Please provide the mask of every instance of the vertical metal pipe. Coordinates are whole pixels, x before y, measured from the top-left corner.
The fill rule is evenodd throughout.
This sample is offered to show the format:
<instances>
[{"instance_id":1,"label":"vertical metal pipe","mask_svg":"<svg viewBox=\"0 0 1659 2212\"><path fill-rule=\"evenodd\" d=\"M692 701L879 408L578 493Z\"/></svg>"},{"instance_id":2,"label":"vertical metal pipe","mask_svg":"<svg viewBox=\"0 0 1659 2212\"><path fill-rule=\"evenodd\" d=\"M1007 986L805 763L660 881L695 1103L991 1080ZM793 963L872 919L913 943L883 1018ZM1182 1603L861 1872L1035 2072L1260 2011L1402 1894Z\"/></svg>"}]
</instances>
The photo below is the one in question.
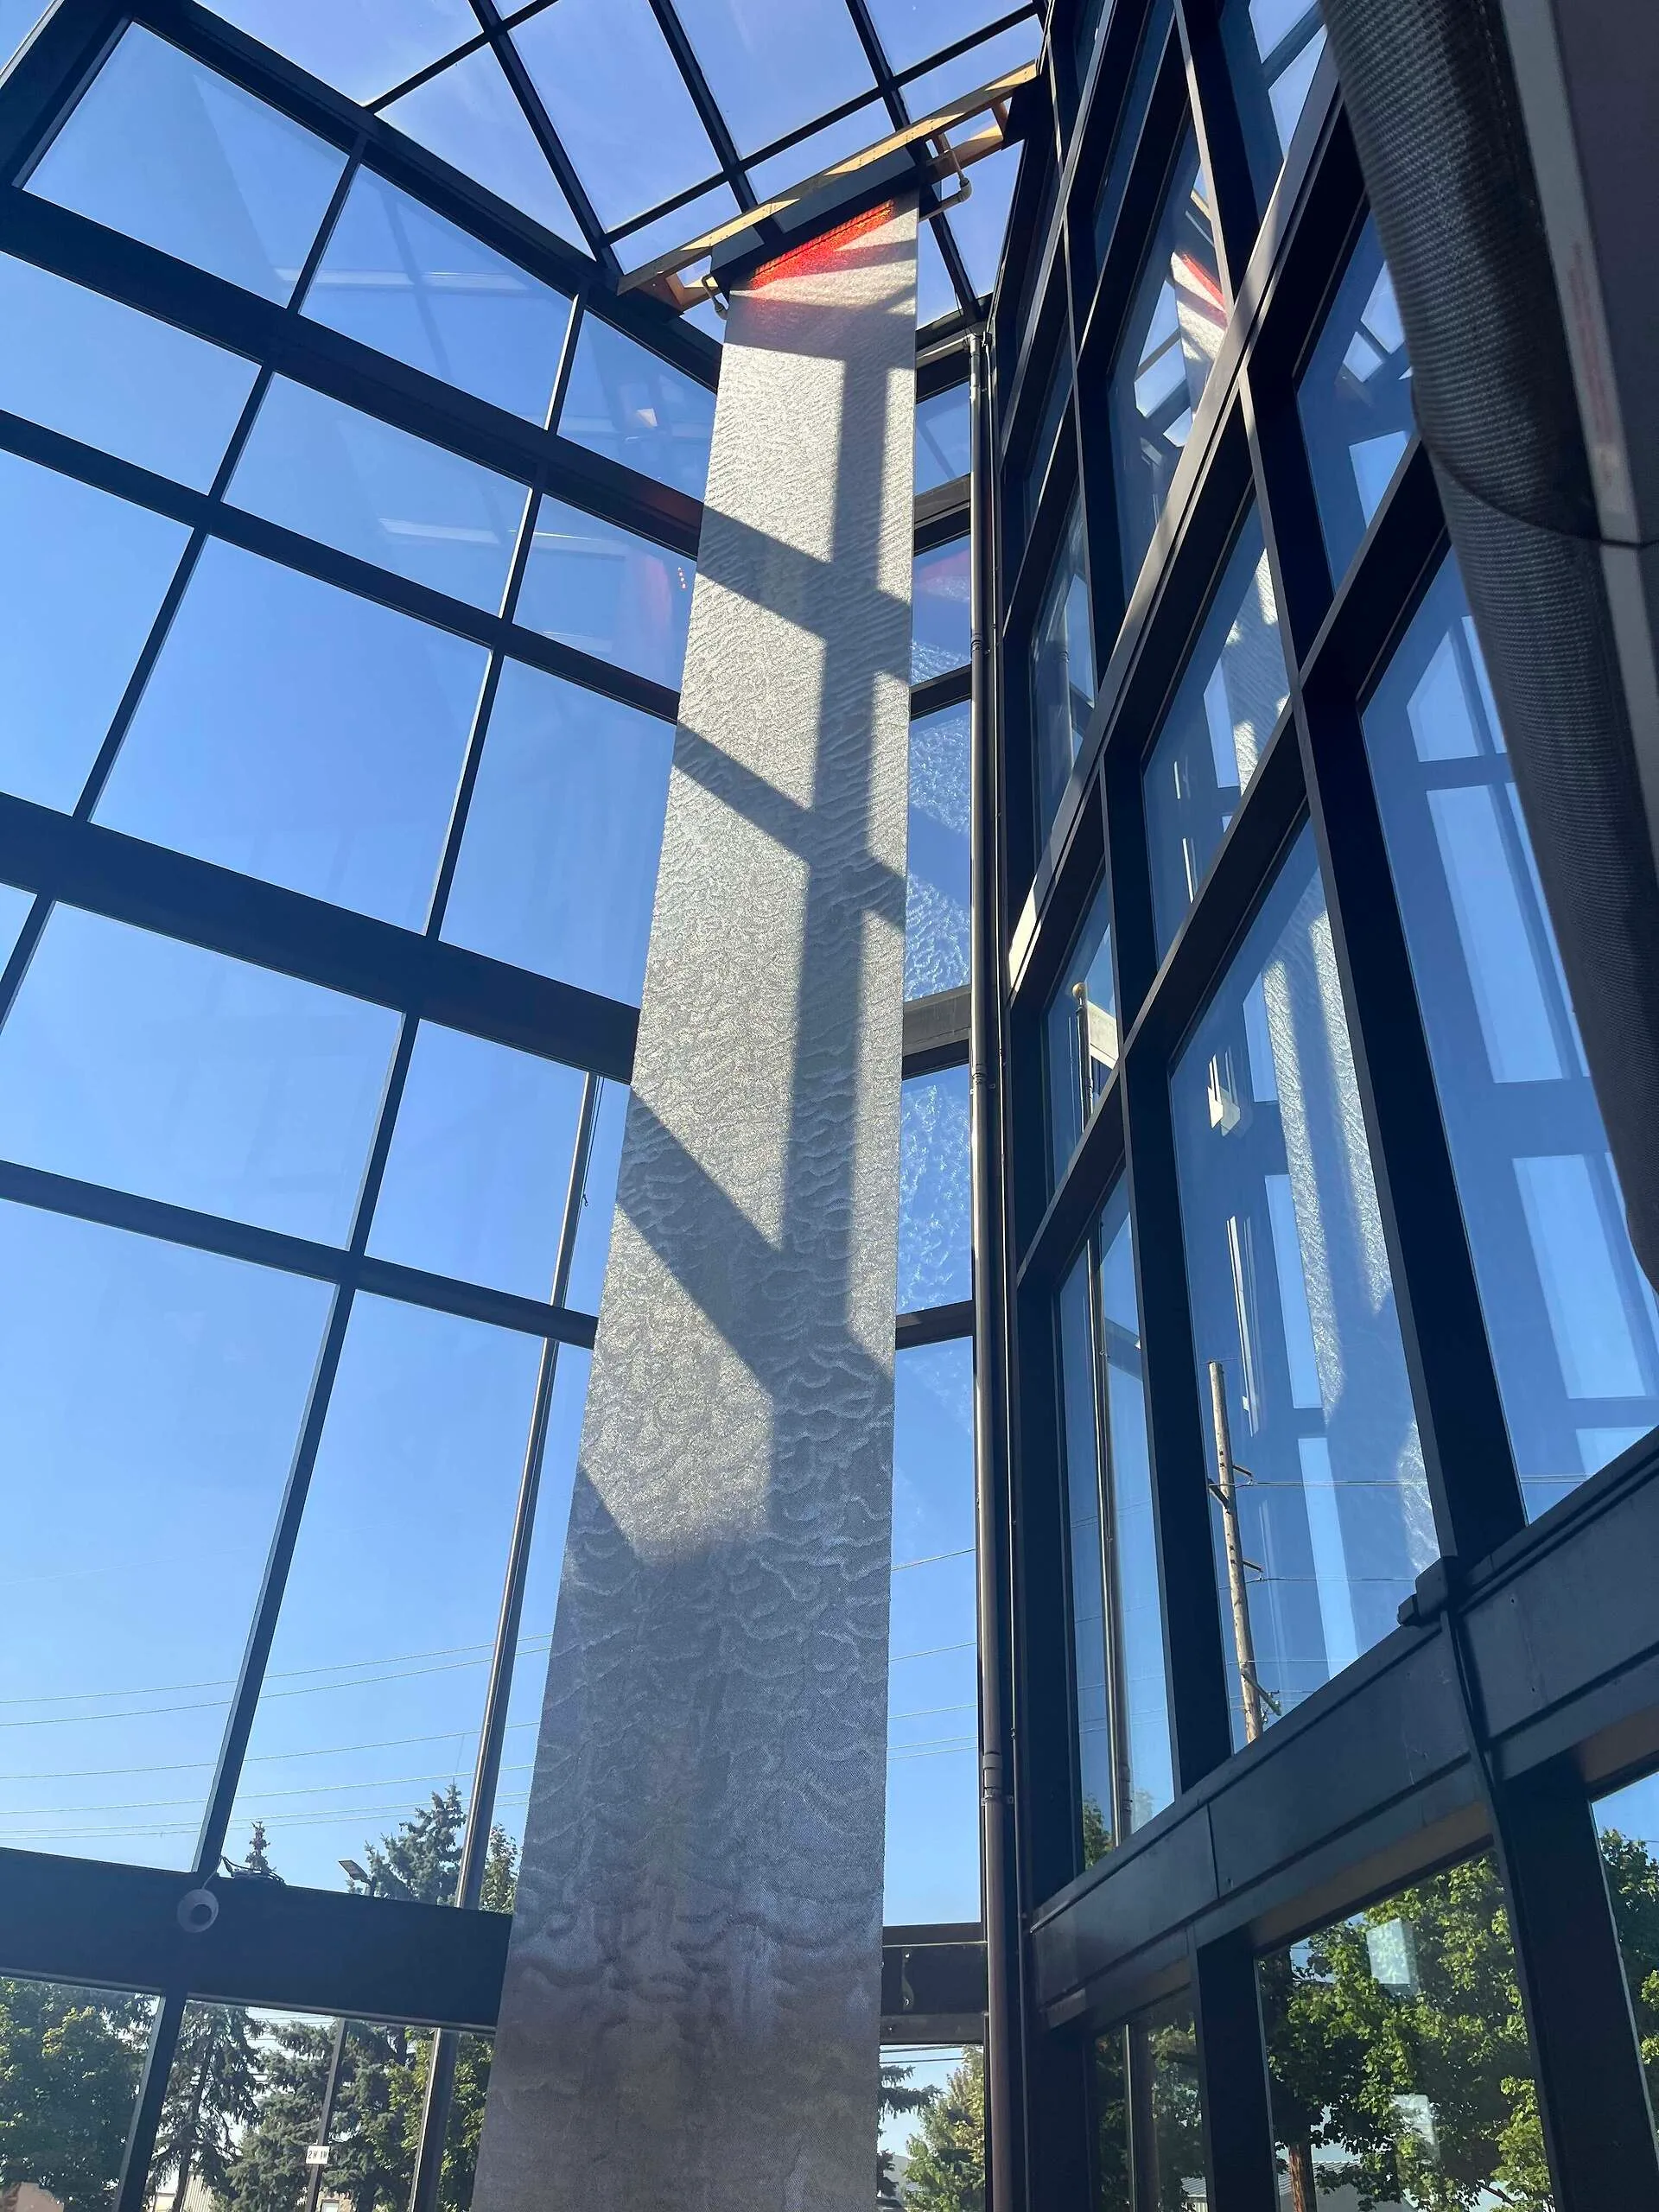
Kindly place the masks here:
<instances>
[{"instance_id":1,"label":"vertical metal pipe","mask_svg":"<svg viewBox=\"0 0 1659 2212\"><path fill-rule=\"evenodd\" d=\"M482 1894L534 1527L545 1442L556 1380L559 1344L549 1338L543 1349L517 1503L458 1878L456 1904L462 1909L477 1909ZM410 2212L435 2212L458 2058L459 2032L442 2027L435 2032L423 2101L419 2144L409 2202ZM602 1082L590 1071L585 1079L550 1294L553 1306L563 1306L568 1292Z\"/></svg>"},{"instance_id":2,"label":"vertical metal pipe","mask_svg":"<svg viewBox=\"0 0 1659 2212\"><path fill-rule=\"evenodd\" d=\"M970 511L974 537L971 566L970 1033L976 1551L981 1745L981 1840L988 1998L985 2063L989 2212L1012 2212L1015 2201L1014 2142L1014 2045L1020 1961L1018 1900L1013 1891L1012 1804L1004 1686L1009 1611L999 1427L1003 1392L1005 1289L1002 1260L1000 1084L1000 948L995 766L989 712L988 630L996 613L984 575L990 549L989 392L986 341L982 334L972 345Z\"/></svg>"},{"instance_id":3,"label":"vertical metal pipe","mask_svg":"<svg viewBox=\"0 0 1659 2212\"><path fill-rule=\"evenodd\" d=\"M1262 1725L1262 1702L1256 1671L1236 1496L1236 1469L1231 1455L1230 1424L1226 1403L1224 1370L1221 1362L1210 1361L1208 1370L1217 1463L1217 1480L1212 1487L1222 1510L1236 1664L1240 1678L1246 1739L1253 1742L1260 1737Z\"/></svg>"}]
</instances>

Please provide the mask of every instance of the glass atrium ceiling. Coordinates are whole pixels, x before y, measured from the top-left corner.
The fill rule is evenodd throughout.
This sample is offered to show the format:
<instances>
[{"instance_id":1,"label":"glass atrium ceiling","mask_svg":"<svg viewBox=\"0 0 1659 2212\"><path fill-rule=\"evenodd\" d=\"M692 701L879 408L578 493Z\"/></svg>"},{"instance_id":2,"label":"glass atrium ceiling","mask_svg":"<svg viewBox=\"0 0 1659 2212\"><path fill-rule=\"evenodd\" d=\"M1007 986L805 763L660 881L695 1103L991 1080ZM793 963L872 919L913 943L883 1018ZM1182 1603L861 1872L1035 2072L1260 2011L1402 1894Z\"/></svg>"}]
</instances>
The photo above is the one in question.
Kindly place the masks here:
<instances>
[{"instance_id":1,"label":"glass atrium ceiling","mask_svg":"<svg viewBox=\"0 0 1659 2212\"><path fill-rule=\"evenodd\" d=\"M392 124L617 275L628 270L1036 56L1041 35L1037 6L1000 0L539 0L503 14L490 0L223 0L214 12ZM925 324L988 295L995 279L1019 155L1014 148L974 169L972 194L924 239L919 320Z\"/></svg>"}]
</instances>

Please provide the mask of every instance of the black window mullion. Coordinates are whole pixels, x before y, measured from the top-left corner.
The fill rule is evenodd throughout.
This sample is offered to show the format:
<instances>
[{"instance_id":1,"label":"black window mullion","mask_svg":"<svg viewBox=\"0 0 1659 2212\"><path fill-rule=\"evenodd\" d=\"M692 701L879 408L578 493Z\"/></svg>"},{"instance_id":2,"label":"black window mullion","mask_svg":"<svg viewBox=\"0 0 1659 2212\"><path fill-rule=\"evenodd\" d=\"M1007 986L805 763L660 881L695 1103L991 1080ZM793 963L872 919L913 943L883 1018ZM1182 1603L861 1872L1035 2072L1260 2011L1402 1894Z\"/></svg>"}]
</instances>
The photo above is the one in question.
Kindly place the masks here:
<instances>
[{"instance_id":1,"label":"black window mullion","mask_svg":"<svg viewBox=\"0 0 1659 2212\"><path fill-rule=\"evenodd\" d=\"M471 0L475 15L490 35L492 45L511 88L583 233L584 241L613 288L620 268L582 180L559 138L545 106L511 37L503 33L501 18L492 0Z\"/></svg>"},{"instance_id":2,"label":"black window mullion","mask_svg":"<svg viewBox=\"0 0 1659 2212\"><path fill-rule=\"evenodd\" d=\"M746 211L757 206L756 197L737 148L697 58L671 0L649 0L652 10L718 160L724 176L741 207Z\"/></svg>"}]
</instances>

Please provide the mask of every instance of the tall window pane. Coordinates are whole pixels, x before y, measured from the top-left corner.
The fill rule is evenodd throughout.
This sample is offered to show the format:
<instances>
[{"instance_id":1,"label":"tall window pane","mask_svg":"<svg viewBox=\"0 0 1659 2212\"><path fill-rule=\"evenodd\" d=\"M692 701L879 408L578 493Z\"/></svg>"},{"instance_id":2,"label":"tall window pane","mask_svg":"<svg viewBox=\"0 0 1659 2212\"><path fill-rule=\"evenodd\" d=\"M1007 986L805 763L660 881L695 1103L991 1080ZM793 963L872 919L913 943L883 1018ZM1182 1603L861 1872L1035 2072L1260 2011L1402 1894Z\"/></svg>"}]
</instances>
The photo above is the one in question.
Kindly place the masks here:
<instances>
[{"instance_id":1,"label":"tall window pane","mask_svg":"<svg viewBox=\"0 0 1659 2212\"><path fill-rule=\"evenodd\" d=\"M971 461L971 427L969 386L963 383L918 402L916 410L915 489L918 495L968 475Z\"/></svg>"},{"instance_id":2,"label":"tall window pane","mask_svg":"<svg viewBox=\"0 0 1659 2212\"><path fill-rule=\"evenodd\" d=\"M490 721L442 932L448 941L637 1005L643 983L674 733L668 724L515 662L503 671Z\"/></svg>"},{"instance_id":3,"label":"tall window pane","mask_svg":"<svg viewBox=\"0 0 1659 2212\"><path fill-rule=\"evenodd\" d=\"M1221 16L1222 41L1228 57L1257 201L1265 209L1306 100L1326 39L1316 0L1228 0Z\"/></svg>"},{"instance_id":4,"label":"tall window pane","mask_svg":"<svg viewBox=\"0 0 1659 2212\"><path fill-rule=\"evenodd\" d=\"M396 612L216 541L205 548L97 808L97 819L129 833L411 929L425 920L486 663L484 648Z\"/></svg>"},{"instance_id":5,"label":"tall window pane","mask_svg":"<svg viewBox=\"0 0 1659 2212\"><path fill-rule=\"evenodd\" d=\"M9 1978L0 1980L0 2049L4 2054L4 2072L0 2077L0 2142L5 2143L7 2184L20 2205L39 2205L42 2196L74 2211L113 2202L158 1999L115 1991Z\"/></svg>"},{"instance_id":6,"label":"tall window pane","mask_svg":"<svg viewBox=\"0 0 1659 2212\"><path fill-rule=\"evenodd\" d=\"M897 1307L902 1313L957 1302L971 1297L969 1083L966 1067L912 1077L902 1085Z\"/></svg>"},{"instance_id":7,"label":"tall window pane","mask_svg":"<svg viewBox=\"0 0 1659 2212\"><path fill-rule=\"evenodd\" d=\"M315 391L278 378L272 381L226 495L234 505L346 553L491 612L499 610L527 495L524 486Z\"/></svg>"},{"instance_id":8,"label":"tall window pane","mask_svg":"<svg viewBox=\"0 0 1659 2212\"><path fill-rule=\"evenodd\" d=\"M970 656L971 633L970 594L971 568L969 541L963 537L918 556L914 563L911 680L913 684L968 665Z\"/></svg>"},{"instance_id":9,"label":"tall window pane","mask_svg":"<svg viewBox=\"0 0 1659 2212\"><path fill-rule=\"evenodd\" d=\"M1172 1096L1192 1319L1213 1477L1212 1515L1220 1604L1230 1656L1235 1737L1247 1741L1392 1629L1400 1604L1437 1548L1325 904L1310 830L1303 830L1173 1073Z\"/></svg>"},{"instance_id":10,"label":"tall window pane","mask_svg":"<svg viewBox=\"0 0 1659 2212\"><path fill-rule=\"evenodd\" d=\"M183 525L8 454L0 453L0 682L4 685L5 709L0 719L0 784L18 796L67 810L74 806L137 664L188 540Z\"/></svg>"},{"instance_id":11,"label":"tall window pane","mask_svg":"<svg viewBox=\"0 0 1659 2212\"><path fill-rule=\"evenodd\" d=\"M24 1849L178 1867L189 1865L328 1314L327 1286L23 1206L0 1204L0 1456L22 1510L11 1513L0 1653L8 1683L0 1843Z\"/></svg>"},{"instance_id":12,"label":"tall window pane","mask_svg":"<svg viewBox=\"0 0 1659 2212\"><path fill-rule=\"evenodd\" d=\"M593 314L584 314L558 423L559 435L701 499L707 475L715 395Z\"/></svg>"},{"instance_id":13,"label":"tall window pane","mask_svg":"<svg viewBox=\"0 0 1659 2212\"><path fill-rule=\"evenodd\" d=\"M1193 900L1287 699L1287 679L1274 593L1259 521L1252 511L1240 534L1195 644L1146 771L1146 818L1159 949L1166 951Z\"/></svg>"},{"instance_id":14,"label":"tall window pane","mask_svg":"<svg viewBox=\"0 0 1659 2212\"><path fill-rule=\"evenodd\" d=\"M1112 377L1109 398L1125 594L1131 593L1153 537L1219 346L1227 318L1205 177L1190 127L1178 150L1169 190L1135 294Z\"/></svg>"},{"instance_id":15,"label":"tall window pane","mask_svg":"<svg viewBox=\"0 0 1659 2212\"><path fill-rule=\"evenodd\" d=\"M1031 691L1039 834L1051 826L1080 750L1095 696L1094 652L1081 509L1073 511L1042 599L1032 650Z\"/></svg>"},{"instance_id":16,"label":"tall window pane","mask_svg":"<svg viewBox=\"0 0 1659 2212\"><path fill-rule=\"evenodd\" d=\"M256 364L24 261L0 255L0 407L201 491L208 488L254 382Z\"/></svg>"},{"instance_id":17,"label":"tall window pane","mask_svg":"<svg viewBox=\"0 0 1659 2212\"><path fill-rule=\"evenodd\" d=\"M1058 1304L1083 1858L1087 1866L1173 1799L1173 1786L1138 1310L1127 1191L1119 1188L1061 1290Z\"/></svg>"},{"instance_id":18,"label":"tall window pane","mask_svg":"<svg viewBox=\"0 0 1659 2212\"><path fill-rule=\"evenodd\" d=\"M434 1855L444 1869L429 1901L454 1901L454 1855L470 1786L541 1350L538 1339L359 1294L352 1313L232 1815L232 1856L263 1821L288 1881L343 1888L342 1859L365 1859L384 1831L418 1820L410 1860Z\"/></svg>"},{"instance_id":19,"label":"tall window pane","mask_svg":"<svg viewBox=\"0 0 1659 2212\"><path fill-rule=\"evenodd\" d=\"M0 1155L37 1167L303 1236L342 1244L348 1236L398 1027L391 1010L62 906L53 911L0 1037Z\"/></svg>"},{"instance_id":20,"label":"tall window pane","mask_svg":"<svg viewBox=\"0 0 1659 2212\"><path fill-rule=\"evenodd\" d=\"M425 1021L417 1032L368 1245L375 1255L538 1299L550 1297L574 1154L584 1079L575 1069Z\"/></svg>"},{"instance_id":21,"label":"tall window pane","mask_svg":"<svg viewBox=\"0 0 1659 2212\"><path fill-rule=\"evenodd\" d=\"M1357 2202L1417 2209L1521 2203L1548 2212L1548 2168L1503 1894L1493 1862L1484 1855L1417 1884L1259 1961L1257 1972L1268 2048L1276 2158L1284 2194L1299 2212L1345 2212Z\"/></svg>"},{"instance_id":22,"label":"tall window pane","mask_svg":"<svg viewBox=\"0 0 1659 2212\"><path fill-rule=\"evenodd\" d=\"M1593 1808L1605 1873L1624 1971L1625 1982L1646 2072L1650 2105L1659 2093L1659 1916L1655 1909L1659 1900L1659 1777L1651 1775L1601 1798Z\"/></svg>"},{"instance_id":23,"label":"tall window pane","mask_svg":"<svg viewBox=\"0 0 1659 2212\"><path fill-rule=\"evenodd\" d=\"M681 679L696 567L691 559L547 494L538 504L527 563L513 613L516 621L570 646L677 690Z\"/></svg>"},{"instance_id":24,"label":"tall window pane","mask_svg":"<svg viewBox=\"0 0 1659 2212\"><path fill-rule=\"evenodd\" d=\"M1205 2212L1208 2199L1204 2137L1204 2118L1192 2000L1184 1993L1166 2000L1096 2039L1094 2080L1096 2212Z\"/></svg>"},{"instance_id":25,"label":"tall window pane","mask_svg":"<svg viewBox=\"0 0 1659 2212\"><path fill-rule=\"evenodd\" d=\"M980 1916L972 1348L966 1340L905 1351L896 1358L892 1603L885 1914L887 1923L976 1922Z\"/></svg>"},{"instance_id":26,"label":"tall window pane","mask_svg":"<svg viewBox=\"0 0 1659 2212\"><path fill-rule=\"evenodd\" d=\"M1104 175L1094 208L1092 224L1096 269L1103 267L1123 203L1136 154L1141 150L1141 132L1173 28L1173 0L1152 0L1124 102L1111 160Z\"/></svg>"},{"instance_id":27,"label":"tall window pane","mask_svg":"<svg viewBox=\"0 0 1659 2212\"><path fill-rule=\"evenodd\" d=\"M1365 736L1489 1335L1527 1509L1535 1516L1659 1423L1659 1307L1628 1243L1624 1205L1589 1076L1490 686L1454 561L1443 566L1364 714Z\"/></svg>"},{"instance_id":28,"label":"tall window pane","mask_svg":"<svg viewBox=\"0 0 1659 2212\"><path fill-rule=\"evenodd\" d=\"M1065 971L1050 1001L1044 1023L1045 1063L1049 1096L1052 1179L1058 1181L1116 1065L1118 1048L1108 892L1103 881L1097 888L1074 941Z\"/></svg>"},{"instance_id":29,"label":"tall window pane","mask_svg":"<svg viewBox=\"0 0 1659 2212\"><path fill-rule=\"evenodd\" d=\"M305 315L538 424L545 422L570 308L569 300L368 169L358 170L305 300Z\"/></svg>"},{"instance_id":30,"label":"tall window pane","mask_svg":"<svg viewBox=\"0 0 1659 2212\"><path fill-rule=\"evenodd\" d=\"M907 1000L965 985L969 981L969 833L971 709L966 702L913 721L910 728L905 990Z\"/></svg>"},{"instance_id":31,"label":"tall window pane","mask_svg":"<svg viewBox=\"0 0 1659 2212\"><path fill-rule=\"evenodd\" d=\"M140 25L131 25L29 178L29 190L272 300L284 303L292 293L345 164L345 155Z\"/></svg>"},{"instance_id":32,"label":"tall window pane","mask_svg":"<svg viewBox=\"0 0 1659 2212\"><path fill-rule=\"evenodd\" d=\"M1367 219L1299 385L1297 397L1332 575L1340 580L1402 461L1414 429L1409 363L1393 285L1373 221Z\"/></svg>"}]
</instances>

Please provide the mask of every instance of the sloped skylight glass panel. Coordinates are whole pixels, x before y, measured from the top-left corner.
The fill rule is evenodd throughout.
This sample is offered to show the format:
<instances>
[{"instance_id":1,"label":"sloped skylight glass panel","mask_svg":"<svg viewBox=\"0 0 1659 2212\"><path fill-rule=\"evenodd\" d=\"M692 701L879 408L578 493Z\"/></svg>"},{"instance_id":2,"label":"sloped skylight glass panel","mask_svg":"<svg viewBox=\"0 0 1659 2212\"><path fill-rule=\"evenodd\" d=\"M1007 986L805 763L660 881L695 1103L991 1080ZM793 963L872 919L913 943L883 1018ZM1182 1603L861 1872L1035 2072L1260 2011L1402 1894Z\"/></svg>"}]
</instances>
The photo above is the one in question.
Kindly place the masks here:
<instances>
[{"instance_id":1,"label":"sloped skylight glass panel","mask_svg":"<svg viewBox=\"0 0 1659 2212\"><path fill-rule=\"evenodd\" d=\"M379 111L385 120L491 191L575 245L582 245L582 232L493 49L486 46L474 51Z\"/></svg>"},{"instance_id":2,"label":"sloped skylight glass panel","mask_svg":"<svg viewBox=\"0 0 1659 2212\"><path fill-rule=\"evenodd\" d=\"M44 0L0 0L0 67L3 67L16 54L44 11Z\"/></svg>"},{"instance_id":3,"label":"sloped skylight glass panel","mask_svg":"<svg viewBox=\"0 0 1659 2212\"><path fill-rule=\"evenodd\" d=\"M75 804L184 550L188 534L184 525L10 454L0 454L0 781L1 787L41 804L69 810Z\"/></svg>"},{"instance_id":4,"label":"sloped skylight glass panel","mask_svg":"<svg viewBox=\"0 0 1659 2212\"><path fill-rule=\"evenodd\" d=\"M690 560L620 526L548 496L541 502L514 616L518 623L615 665L677 689L680 682L696 568Z\"/></svg>"},{"instance_id":5,"label":"sloped skylight glass panel","mask_svg":"<svg viewBox=\"0 0 1659 2212\"><path fill-rule=\"evenodd\" d=\"M97 818L126 832L408 928L423 925L436 873L486 661L484 648L395 611L217 541L204 550L97 809Z\"/></svg>"},{"instance_id":6,"label":"sloped skylight glass panel","mask_svg":"<svg viewBox=\"0 0 1659 2212\"><path fill-rule=\"evenodd\" d=\"M715 393L591 313L584 315L557 427L562 436L701 499L706 479L715 410Z\"/></svg>"},{"instance_id":7,"label":"sloped skylight glass panel","mask_svg":"<svg viewBox=\"0 0 1659 2212\"><path fill-rule=\"evenodd\" d=\"M1019 171L1020 148L1011 147L976 164L969 172L972 188L969 198L948 218L974 290L982 298L988 297L993 290L1001 258L1010 207Z\"/></svg>"},{"instance_id":8,"label":"sloped skylight glass panel","mask_svg":"<svg viewBox=\"0 0 1659 2212\"><path fill-rule=\"evenodd\" d=\"M740 212L738 201L728 186L722 182L683 206L614 241L614 249L624 272L637 270L664 251L668 251L719 226Z\"/></svg>"},{"instance_id":9,"label":"sloped skylight glass panel","mask_svg":"<svg viewBox=\"0 0 1659 2212\"><path fill-rule=\"evenodd\" d=\"M872 73L844 0L791 0L786 7L773 0L677 0L677 11L741 153L768 143L872 87Z\"/></svg>"},{"instance_id":10,"label":"sloped skylight glass panel","mask_svg":"<svg viewBox=\"0 0 1659 2212\"><path fill-rule=\"evenodd\" d=\"M813 133L780 153L748 166L747 173L757 196L766 199L798 183L887 137L892 128L885 107L874 99L849 116Z\"/></svg>"},{"instance_id":11,"label":"sloped skylight glass panel","mask_svg":"<svg viewBox=\"0 0 1659 2212\"><path fill-rule=\"evenodd\" d=\"M714 174L719 168L692 101L645 0L560 0L514 31L514 41L560 137L603 224L613 227Z\"/></svg>"},{"instance_id":12,"label":"sloped skylight glass panel","mask_svg":"<svg viewBox=\"0 0 1659 2212\"><path fill-rule=\"evenodd\" d=\"M467 0L216 0L214 12L356 101L369 102L478 33L479 24Z\"/></svg>"},{"instance_id":13,"label":"sloped skylight glass panel","mask_svg":"<svg viewBox=\"0 0 1659 2212\"><path fill-rule=\"evenodd\" d=\"M960 304L934 232L935 226L931 222L922 225L918 237L918 324L921 328L959 311Z\"/></svg>"},{"instance_id":14,"label":"sloped skylight glass panel","mask_svg":"<svg viewBox=\"0 0 1659 2212\"><path fill-rule=\"evenodd\" d=\"M28 181L28 190L280 303L289 299L346 162L342 153L139 25L130 26Z\"/></svg>"},{"instance_id":15,"label":"sloped skylight glass panel","mask_svg":"<svg viewBox=\"0 0 1659 2212\"><path fill-rule=\"evenodd\" d=\"M570 308L569 299L365 168L355 176L305 301L306 315L540 425L545 422Z\"/></svg>"},{"instance_id":16,"label":"sloped skylight glass panel","mask_svg":"<svg viewBox=\"0 0 1659 2212\"><path fill-rule=\"evenodd\" d=\"M207 490L254 382L256 364L27 263L0 255L0 407L200 490Z\"/></svg>"},{"instance_id":17,"label":"sloped skylight glass panel","mask_svg":"<svg viewBox=\"0 0 1659 2212\"><path fill-rule=\"evenodd\" d=\"M907 83L903 94L912 117L920 119L954 99L973 92L1036 58L1040 47L1041 28L1034 16L1025 20ZM947 44L950 37L964 35L960 29L937 40L935 45Z\"/></svg>"},{"instance_id":18,"label":"sloped skylight glass panel","mask_svg":"<svg viewBox=\"0 0 1659 2212\"><path fill-rule=\"evenodd\" d=\"M490 611L499 608L527 493L524 486L310 390L279 378L273 380L228 490L234 505L346 552Z\"/></svg>"},{"instance_id":19,"label":"sloped skylight glass panel","mask_svg":"<svg viewBox=\"0 0 1659 2212\"><path fill-rule=\"evenodd\" d=\"M982 29L1009 10L1000 0L869 0L870 12L888 60L895 69L903 70ZM1028 42L1033 53L1040 29L1035 29ZM912 114L923 112L911 103Z\"/></svg>"},{"instance_id":20,"label":"sloped skylight glass panel","mask_svg":"<svg viewBox=\"0 0 1659 2212\"><path fill-rule=\"evenodd\" d=\"M442 932L448 941L635 1005L640 1001L674 736L671 725L523 664L510 662L504 671L490 720Z\"/></svg>"}]
</instances>

